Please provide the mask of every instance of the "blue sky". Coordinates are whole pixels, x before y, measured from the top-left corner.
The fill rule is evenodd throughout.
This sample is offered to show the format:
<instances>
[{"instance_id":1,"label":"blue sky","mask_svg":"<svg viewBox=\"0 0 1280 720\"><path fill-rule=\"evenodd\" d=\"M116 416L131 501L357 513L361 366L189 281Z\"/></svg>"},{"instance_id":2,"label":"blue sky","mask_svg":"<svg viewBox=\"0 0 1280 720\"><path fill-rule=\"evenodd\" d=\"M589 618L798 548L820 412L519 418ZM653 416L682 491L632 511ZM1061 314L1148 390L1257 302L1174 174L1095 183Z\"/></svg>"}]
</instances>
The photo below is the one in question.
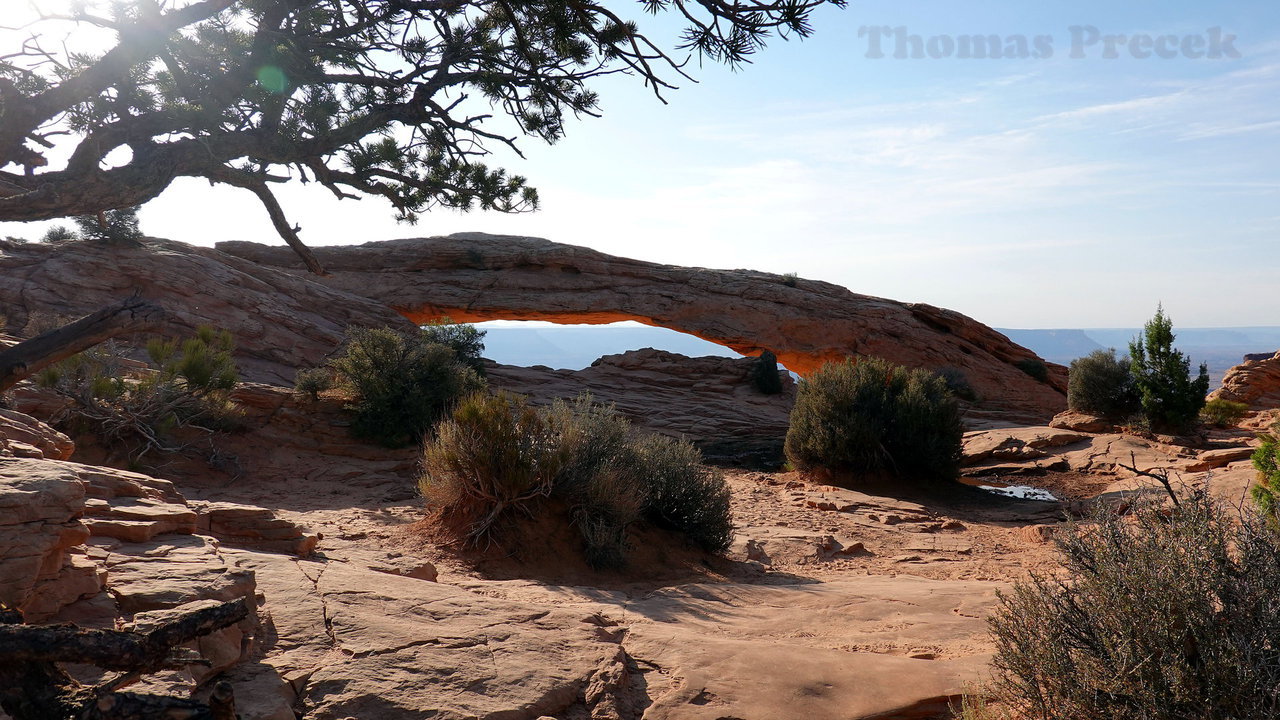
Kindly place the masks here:
<instances>
[{"instance_id":1,"label":"blue sky","mask_svg":"<svg viewBox=\"0 0 1280 720\"><path fill-rule=\"evenodd\" d=\"M705 65L662 105L633 78L614 77L601 84L604 118L583 120L554 148L524 142L527 159L497 158L541 189L543 210L520 216L432 212L416 228L394 224L388 207L374 200L336 202L323 190L299 188L280 194L292 219L303 226L303 239L317 246L467 230L532 235L660 262L785 272L841 284L857 292L946 306L1001 328L1139 326L1161 301L1178 326L1279 325L1276 279L1280 257L1280 4L1270 2L1001 2L971 3L873 0L815 14L815 36L803 42L774 42L741 72ZM144 231L206 245L227 238L279 243L256 200L200 182L181 182L143 210ZM870 58L866 28L901 27L922 40L959 42L962 35L1046 36L1054 54L1044 59L893 59L893 38L884 40L890 57ZM1205 37L1213 27L1234 39L1240 58L1133 58L1126 44L1107 60L1101 40L1072 59L1072 26L1096 27L1099 35ZM655 39L671 36L676 26L615 4L632 12ZM31 227L0 224L3 234L39 234Z\"/></svg>"}]
</instances>

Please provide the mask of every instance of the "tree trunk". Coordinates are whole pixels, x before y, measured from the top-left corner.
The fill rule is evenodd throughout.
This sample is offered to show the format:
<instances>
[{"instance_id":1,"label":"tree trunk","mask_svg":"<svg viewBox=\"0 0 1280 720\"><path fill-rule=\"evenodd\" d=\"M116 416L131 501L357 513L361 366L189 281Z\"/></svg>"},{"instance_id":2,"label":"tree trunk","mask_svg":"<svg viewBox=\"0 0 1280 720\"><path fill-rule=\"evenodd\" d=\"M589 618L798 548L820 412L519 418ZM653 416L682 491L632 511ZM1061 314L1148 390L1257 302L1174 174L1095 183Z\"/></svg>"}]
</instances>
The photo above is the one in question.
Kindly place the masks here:
<instances>
[{"instance_id":1,"label":"tree trunk","mask_svg":"<svg viewBox=\"0 0 1280 720\"><path fill-rule=\"evenodd\" d=\"M159 307L135 295L125 300L103 308L83 318L0 351L0 392L7 390L18 382L50 365L83 351L113 337L157 328L165 317L164 311Z\"/></svg>"},{"instance_id":2,"label":"tree trunk","mask_svg":"<svg viewBox=\"0 0 1280 720\"><path fill-rule=\"evenodd\" d=\"M236 720L231 685L221 681L215 688L208 705L190 699L114 691L121 683L114 678L94 687L81 686L55 663L64 662L87 663L107 668L128 669L133 676L167 667L172 648L246 618L250 610L244 598L188 613L147 633L79 629L72 626L23 626L16 611L0 610L0 707L15 720L65 720L72 717L99 720Z\"/></svg>"}]
</instances>

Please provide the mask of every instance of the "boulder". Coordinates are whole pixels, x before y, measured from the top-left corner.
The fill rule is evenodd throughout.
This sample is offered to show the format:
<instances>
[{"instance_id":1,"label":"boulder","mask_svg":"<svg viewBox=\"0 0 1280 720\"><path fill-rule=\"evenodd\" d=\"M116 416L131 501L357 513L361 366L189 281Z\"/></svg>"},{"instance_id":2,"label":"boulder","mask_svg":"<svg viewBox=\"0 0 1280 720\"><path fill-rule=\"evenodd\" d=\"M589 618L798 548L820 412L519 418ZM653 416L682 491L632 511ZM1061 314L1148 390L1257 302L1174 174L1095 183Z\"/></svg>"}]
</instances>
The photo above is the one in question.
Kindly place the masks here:
<instances>
[{"instance_id":1,"label":"boulder","mask_svg":"<svg viewBox=\"0 0 1280 720\"><path fill-rule=\"evenodd\" d=\"M537 404L549 404L557 398L572 398L589 391L597 402L612 403L638 427L653 432L690 439L710 460L775 467L779 464L797 386L788 374L781 373L783 392L765 395L752 384L749 374L755 362L754 358L690 357L650 348L602 357L583 370L555 370L541 366L526 368L486 364L487 377L492 386L527 395Z\"/></svg>"},{"instance_id":2,"label":"boulder","mask_svg":"<svg viewBox=\"0 0 1280 720\"><path fill-rule=\"evenodd\" d=\"M0 459L0 603L20 610L28 620L44 619L57 611L67 594L50 587L37 588L57 581L69 569L71 584L83 588L83 574L69 562L68 551L89 538L89 531L80 520L85 504L85 488L74 472L63 464L34 459Z\"/></svg>"},{"instance_id":3,"label":"boulder","mask_svg":"<svg viewBox=\"0 0 1280 720\"><path fill-rule=\"evenodd\" d=\"M1076 410L1066 410L1054 416L1049 423L1049 427L1085 433L1108 433L1117 431L1116 424L1107 418Z\"/></svg>"},{"instance_id":4,"label":"boulder","mask_svg":"<svg viewBox=\"0 0 1280 720\"><path fill-rule=\"evenodd\" d=\"M0 408L0 457L48 458L58 460L67 460L75 450L74 443L65 435L33 417L10 409Z\"/></svg>"},{"instance_id":5,"label":"boulder","mask_svg":"<svg viewBox=\"0 0 1280 720\"><path fill-rule=\"evenodd\" d=\"M1213 449L1199 454L1196 459L1183 465L1182 470L1191 473L1208 471L1225 467L1232 463L1250 459L1255 449L1248 446Z\"/></svg>"},{"instance_id":6,"label":"boulder","mask_svg":"<svg viewBox=\"0 0 1280 720\"><path fill-rule=\"evenodd\" d=\"M1062 430L1052 425L1048 427L1007 428L967 432L963 437L962 466L971 466L990 461L1017 462L1034 461L1048 456L1050 450L1090 441L1092 436L1079 432ZM1066 414L1056 416L1054 421Z\"/></svg>"},{"instance_id":7,"label":"boulder","mask_svg":"<svg viewBox=\"0 0 1280 720\"><path fill-rule=\"evenodd\" d=\"M270 509L249 505L227 502L193 502L193 506L198 514L198 527L200 531L215 536L225 543L300 556L311 555L320 539L315 534L308 534L291 521L280 518Z\"/></svg>"},{"instance_id":8,"label":"boulder","mask_svg":"<svg viewBox=\"0 0 1280 720\"><path fill-rule=\"evenodd\" d=\"M1245 356L1244 362L1227 370L1224 376L1221 387L1210 394L1210 399L1219 398L1248 405L1253 410L1263 410L1280 408L1280 352L1269 354L1253 354Z\"/></svg>"}]
</instances>

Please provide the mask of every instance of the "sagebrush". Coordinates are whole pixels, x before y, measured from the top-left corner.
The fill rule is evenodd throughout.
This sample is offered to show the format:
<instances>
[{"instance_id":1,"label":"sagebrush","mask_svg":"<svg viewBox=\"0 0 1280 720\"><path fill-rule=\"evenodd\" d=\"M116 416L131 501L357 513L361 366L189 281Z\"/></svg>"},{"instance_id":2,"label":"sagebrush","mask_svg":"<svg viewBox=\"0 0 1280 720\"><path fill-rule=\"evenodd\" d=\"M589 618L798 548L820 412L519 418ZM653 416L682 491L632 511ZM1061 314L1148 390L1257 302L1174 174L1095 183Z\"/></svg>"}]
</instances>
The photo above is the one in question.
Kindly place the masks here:
<instances>
[{"instance_id":1,"label":"sagebrush","mask_svg":"<svg viewBox=\"0 0 1280 720\"><path fill-rule=\"evenodd\" d=\"M446 527L466 541L473 543L489 536L497 520L510 510L524 510L527 503L535 498L548 496L564 462L544 415L528 405L523 396L500 392L471 394L457 404L448 420L440 423L434 438L425 444L420 489L431 506L437 508Z\"/></svg>"},{"instance_id":2,"label":"sagebrush","mask_svg":"<svg viewBox=\"0 0 1280 720\"><path fill-rule=\"evenodd\" d=\"M712 553L725 550L732 539L728 489L721 474L703 465L701 454L687 442L637 433L613 407L594 403L587 394L571 402L559 400L550 407L532 408L524 397L503 393L476 393L462 400L425 447L420 488L429 505L437 510L443 528L466 543L504 542L503 532L513 521L564 507L583 544L584 556L593 567L607 568L625 565L632 526L643 519L681 533L692 543Z\"/></svg>"},{"instance_id":3,"label":"sagebrush","mask_svg":"<svg viewBox=\"0 0 1280 720\"><path fill-rule=\"evenodd\" d=\"M792 466L803 471L819 469L844 472L889 475L923 481L951 480L957 477L963 431L957 402L943 379L931 371L902 367L878 358L863 358L856 362L828 363L801 382L785 442L785 453Z\"/></svg>"},{"instance_id":4,"label":"sagebrush","mask_svg":"<svg viewBox=\"0 0 1280 720\"><path fill-rule=\"evenodd\" d=\"M1244 403L1227 400L1223 398L1215 398L1206 402L1200 413L1202 422L1216 427L1223 428L1235 426L1248 413L1249 407Z\"/></svg>"},{"instance_id":5,"label":"sagebrush","mask_svg":"<svg viewBox=\"0 0 1280 720\"><path fill-rule=\"evenodd\" d=\"M1002 596L990 623L997 650L993 662L1001 697L1026 717L1044 720L1235 720L1280 717L1280 543L1274 530L1255 516L1219 506L1204 493L1192 493L1176 505L1139 504L1127 518L1101 508L1088 521L1057 539L1066 576L1035 576Z\"/></svg>"}]
</instances>

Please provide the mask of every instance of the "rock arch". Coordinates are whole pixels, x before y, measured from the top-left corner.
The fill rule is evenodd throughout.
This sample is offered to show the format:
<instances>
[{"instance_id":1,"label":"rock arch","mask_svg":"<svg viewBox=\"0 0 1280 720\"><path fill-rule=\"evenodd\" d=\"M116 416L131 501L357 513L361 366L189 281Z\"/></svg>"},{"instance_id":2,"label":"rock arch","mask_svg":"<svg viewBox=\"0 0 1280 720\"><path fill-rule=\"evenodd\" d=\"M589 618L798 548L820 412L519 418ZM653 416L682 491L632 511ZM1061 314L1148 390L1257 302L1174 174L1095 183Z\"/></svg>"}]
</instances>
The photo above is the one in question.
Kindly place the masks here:
<instances>
[{"instance_id":1,"label":"rock arch","mask_svg":"<svg viewBox=\"0 0 1280 720\"><path fill-rule=\"evenodd\" d=\"M1065 368L1051 364L1049 383L1036 382L1014 364L1037 356L989 327L956 312L923 304L905 303L855 293L833 284L746 270L716 270L658 264L608 255L588 248L559 244L538 238L462 233L440 237L409 239L317 248L315 253L330 274L316 280L334 289L375 300L420 324L446 315L459 323L503 319L595 324L630 320L689 333L753 356L770 349L788 369L806 375L826 362L852 355L877 355L906 365L933 368L952 367L963 371L987 407L1046 416L1065 408ZM299 275L306 272L288 248L229 241L216 246L223 253Z\"/></svg>"}]
</instances>

